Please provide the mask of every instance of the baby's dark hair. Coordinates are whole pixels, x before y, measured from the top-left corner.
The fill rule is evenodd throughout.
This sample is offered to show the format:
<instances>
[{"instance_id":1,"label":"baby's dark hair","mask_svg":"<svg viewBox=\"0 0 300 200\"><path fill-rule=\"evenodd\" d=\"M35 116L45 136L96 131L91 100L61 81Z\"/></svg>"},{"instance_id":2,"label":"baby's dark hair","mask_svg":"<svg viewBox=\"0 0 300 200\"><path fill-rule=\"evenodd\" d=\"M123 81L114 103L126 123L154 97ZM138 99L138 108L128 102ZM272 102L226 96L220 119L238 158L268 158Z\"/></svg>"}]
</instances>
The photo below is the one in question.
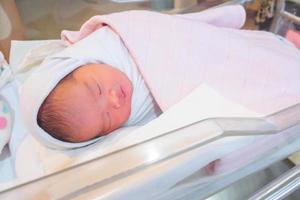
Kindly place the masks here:
<instances>
[{"instance_id":1,"label":"baby's dark hair","mask_svg":"<svg viewBox=\"0 0 300 200\"><path fill-rule=\"evenodd\" d=\"M39 109L37 117L37 122L40 127L49 134L55 138L61 140L61 141L72 142L72 140L71 133L75 132L74 128L68 122L71 116L71 114L65 109L66 107L66 99L62 98L55 94L55 90L61 85L62 85L68 80L69 80L72 75L72 73L70 73L60 81L57 85L50 93L46 98Z\"/></svg>"}]
</instances>

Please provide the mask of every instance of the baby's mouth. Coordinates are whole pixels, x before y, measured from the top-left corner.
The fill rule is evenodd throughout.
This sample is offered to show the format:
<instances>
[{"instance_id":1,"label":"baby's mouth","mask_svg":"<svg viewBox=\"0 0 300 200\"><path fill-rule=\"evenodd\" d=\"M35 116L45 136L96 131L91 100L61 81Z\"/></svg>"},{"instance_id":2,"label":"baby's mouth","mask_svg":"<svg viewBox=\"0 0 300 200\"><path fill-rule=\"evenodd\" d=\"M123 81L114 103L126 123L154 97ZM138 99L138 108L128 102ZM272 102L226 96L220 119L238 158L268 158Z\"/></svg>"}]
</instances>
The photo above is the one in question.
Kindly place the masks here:
<instances>
[{"instance_id":1,"label":"baby's mouth","mask_svg":"<svg viewBox=\"0 0 300 200\"><path fill-rule=\"evenodd\" d=\"M115 108L119 108L125 104L126 97L126 93L122 87L121 85L116 85L112 91L111 89L111 93L113 96L114 106Z\"/></svg>"}]
</instances>

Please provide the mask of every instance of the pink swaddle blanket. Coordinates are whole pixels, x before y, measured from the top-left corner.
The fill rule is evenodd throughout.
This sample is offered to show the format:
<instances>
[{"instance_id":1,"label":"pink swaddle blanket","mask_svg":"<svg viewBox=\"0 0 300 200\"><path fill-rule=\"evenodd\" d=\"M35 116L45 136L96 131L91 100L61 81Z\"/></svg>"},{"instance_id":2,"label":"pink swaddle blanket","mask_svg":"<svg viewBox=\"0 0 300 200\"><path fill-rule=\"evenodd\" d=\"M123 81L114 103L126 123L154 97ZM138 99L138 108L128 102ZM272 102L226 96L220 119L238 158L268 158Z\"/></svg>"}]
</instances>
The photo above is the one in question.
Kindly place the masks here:
<instances>
[{"instance_id":1,"label":"pink swaddle blanket","mask_svg":"<svg viewBox=\"0 0 300 200\"><path fill-rule=\"evenodd\" d=\"M160 107L165 110L174 105L194 89L204 83L213 88L224 96L258 113L268 114L300 101L300 55L299 51L286 41L272 33L256 31L238 30L243 24L245 20L245 12L242 6L228 6L209 10L205 12L185 15L168 15L146 11L131 11L93 17L84 24L78 32L62 31L62 38L69 44L74 43L89 35L93 31L107 25L119 34L135 61Z\"/></svg>"},{"instance_id":2,"label":"pink swaddle blanket","mask_svg":"<svg viewBox=\"0 0 300 200\"><path fill-rule=\"evenodd\" d=\"M139 69L160 108L165 111L180 101L198 87L205 85L211 88L224 98L262 116L272 113L300 102L300 51L289 42L271 33L257 31L239 30L245 20L245 11L242 6L227 6L208 10L203 12L183 15L170 15L146 11L130 11L93 17L84 24L78 32L62 31L62 39L69 45L77 42L103 26L108 26L120 36ZM90 141L83 143L68 143L52 138L37 125L36 118L38 110L43 101L50 92L63 77L82 64L78 59L71 66L67 59L64 63L38 69L32 74L23 88L21 98L23 102L22 111L25 123L34 136L48 146L65 149L81 147L95 141ZM221 116L231 116L232 112L228 109ZM206 103L199 101L199 107ZM212 110L212 105L204 105ZM204 118L211 117L202 113Z\"/></svg>"}]
</instances>

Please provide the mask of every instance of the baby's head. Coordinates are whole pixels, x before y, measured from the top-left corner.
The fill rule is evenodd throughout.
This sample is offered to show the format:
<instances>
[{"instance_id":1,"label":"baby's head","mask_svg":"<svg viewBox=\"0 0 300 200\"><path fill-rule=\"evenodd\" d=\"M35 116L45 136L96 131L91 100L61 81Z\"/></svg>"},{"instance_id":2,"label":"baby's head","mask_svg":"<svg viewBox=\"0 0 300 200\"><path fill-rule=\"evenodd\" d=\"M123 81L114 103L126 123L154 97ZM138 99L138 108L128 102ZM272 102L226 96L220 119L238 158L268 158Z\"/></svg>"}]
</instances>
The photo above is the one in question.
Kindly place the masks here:
<instances>
[{"instance_id":1,"label":"baby's head","mask_svg":"<svg viewBox=\"0 0 300 200\"><path fill-rule=\"evenodd\" d=\"M49 134L58 139L69 142L80 142L87 141L94 138L105 135L118 128L128 120L131 109L131 100L133 91L131 82L125 74L117 69L105 64L88 64L78 68L69 74L57 84L57 85L50 93L43 103L39 110L37 119L39 126Z\"/></svg>"}]
</instances>

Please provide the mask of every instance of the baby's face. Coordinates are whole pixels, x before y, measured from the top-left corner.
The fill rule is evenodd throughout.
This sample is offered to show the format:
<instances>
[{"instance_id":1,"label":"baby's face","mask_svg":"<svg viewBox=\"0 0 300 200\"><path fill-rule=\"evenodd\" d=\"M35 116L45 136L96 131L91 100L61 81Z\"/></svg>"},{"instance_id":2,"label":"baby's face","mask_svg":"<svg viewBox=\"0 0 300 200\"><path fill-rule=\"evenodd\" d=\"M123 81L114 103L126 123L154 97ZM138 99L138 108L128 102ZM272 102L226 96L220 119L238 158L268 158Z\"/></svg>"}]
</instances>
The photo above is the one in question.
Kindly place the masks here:
<instances>
[{"instance_id":1,"label":"baby's face","mask_svg":"<svg viewBox=\"0 0 300 200\"><path fill-rule=\"evenodd\" d=\"M124 73L108 65L102 64L89 64L81 67L72 72L72 76L68 79L62 85L58 85L55 90L56 95L58 95L62 98L67 100L67 104L65 107L66 111L70 113L70 119L69 123L77 130L76 133L72 133L71 140L73 142L80 142L89 140L100 136L105 135L118 128L128 120L131 110L132 86L131 82Z\"/></svg>"}]
</instances>

